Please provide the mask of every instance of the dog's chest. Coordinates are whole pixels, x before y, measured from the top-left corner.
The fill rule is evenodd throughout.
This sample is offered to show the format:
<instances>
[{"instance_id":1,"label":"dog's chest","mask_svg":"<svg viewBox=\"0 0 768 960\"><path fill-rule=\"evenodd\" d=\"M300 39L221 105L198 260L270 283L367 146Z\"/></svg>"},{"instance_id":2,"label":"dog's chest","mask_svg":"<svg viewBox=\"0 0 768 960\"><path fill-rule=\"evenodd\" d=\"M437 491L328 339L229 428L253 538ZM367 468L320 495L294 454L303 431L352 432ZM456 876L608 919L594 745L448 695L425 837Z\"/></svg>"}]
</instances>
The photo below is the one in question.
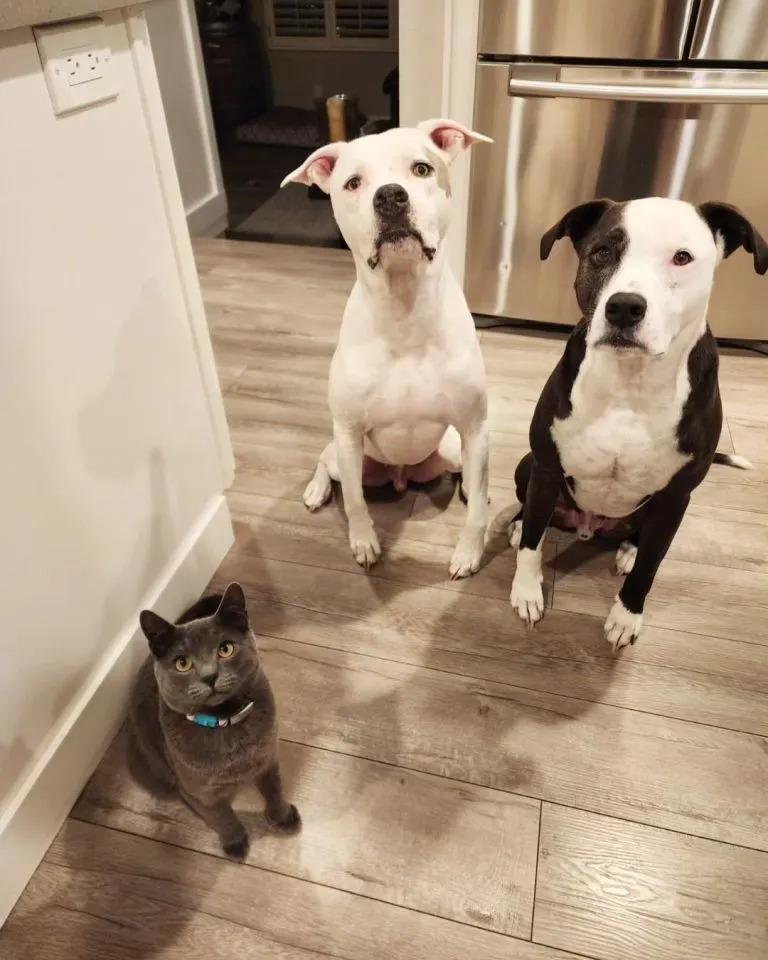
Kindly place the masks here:
<instances>
[{"instance_id":1,"label":"dog's chest","mask_svg":"<svg viewBox=\"0 0 768 960\"><path fill-rule=\"evenodd\" d=\"M360 407L366 435L373 446L368 452L377 460L398 465L418 463L435 451L448 425L461 420L464 410L469 407L478 392L466 360L440 349L425 349L416 354L407 354L397 357L389 356L377 362L364 364L366 383L359 383L357 403Z\"/></svg>"},{"instance_id":2,"label":"dog's chest","mask_svg":"<svg viewBox=\"0 0 768 960\"><path fill-rule=\"evenodd\" d=\"M602 390L589 391L575 387L572 398L572 414L563 420L555 419L551 429L565 475L572 478L572 492L579 509L609 517L628 516L643 500L662 489L691 457L678 450L677 430L683 402L674 396L610 397Z\"/></svg>"},{"instance_id":3,"label":"dog's chest","mask_svg":"<svg viewBox=\"0 0 768 960\"><path fill-rule=\"evenodd\" d=\"M379 377L371 390L369 406L371 418L374 424L384 424L390 422L417 422L423 420L437 420L448 422L450 418L452 398L456 397L456 385L452 359L438 351L431 351L418 357L406 356L381 366Z\"/></svg>"}]
</instances>

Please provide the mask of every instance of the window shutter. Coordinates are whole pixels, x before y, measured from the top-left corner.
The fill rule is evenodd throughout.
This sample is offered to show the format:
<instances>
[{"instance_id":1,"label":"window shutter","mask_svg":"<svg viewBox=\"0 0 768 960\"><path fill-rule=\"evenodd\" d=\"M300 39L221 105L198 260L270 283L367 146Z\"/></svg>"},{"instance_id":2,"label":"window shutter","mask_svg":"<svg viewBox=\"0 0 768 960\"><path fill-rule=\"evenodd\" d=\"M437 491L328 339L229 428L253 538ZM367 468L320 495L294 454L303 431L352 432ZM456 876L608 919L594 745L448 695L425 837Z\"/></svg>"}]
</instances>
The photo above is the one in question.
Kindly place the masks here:
<instances>
[{"instance_id":1,"label":"window shutter","mask_svg":"<svg viewBox=\"0 0 768 960\"><path fill-rule=\"evenodd\" d=\"M272 0L274 31L275 37L324 37L326 33L325 12L325 5L324 0Z\"/></svg>"},{"instance_id":2,"label":"window shutter","mask_svg":"<svg viewBox=\"0 0 768 960\"><path fill-rule=\"evenodd\" d=\"M389 0L334 0L334 7L336 30L337 37L345 39L387 39L390 35L390 7Z\"/></svg>"}]
</instances>

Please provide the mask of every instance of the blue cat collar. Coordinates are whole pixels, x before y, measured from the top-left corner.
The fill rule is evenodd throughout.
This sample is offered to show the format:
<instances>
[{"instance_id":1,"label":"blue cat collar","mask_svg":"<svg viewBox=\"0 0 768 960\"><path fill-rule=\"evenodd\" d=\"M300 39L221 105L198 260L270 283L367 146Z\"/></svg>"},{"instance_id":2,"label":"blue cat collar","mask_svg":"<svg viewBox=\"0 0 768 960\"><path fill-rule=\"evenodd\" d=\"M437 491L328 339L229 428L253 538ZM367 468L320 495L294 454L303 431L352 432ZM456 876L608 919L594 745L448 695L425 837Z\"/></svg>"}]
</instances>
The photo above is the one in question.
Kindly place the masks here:
<instances>
[{"instance_id":1,"label":"blue cat collar","mask_svg":"<svg viewBox=\"0 0 768 960\"><path fill-rule=\"evenodd\" d=\"M249 701L234 714L228 717L219 717L215 715L202 713L190 714L186 714L186 719L194 723L199 726L213 729L218 728L236 725L246 718L252 711L254 707L254 701Z\"/></svg>"}]
</instances>

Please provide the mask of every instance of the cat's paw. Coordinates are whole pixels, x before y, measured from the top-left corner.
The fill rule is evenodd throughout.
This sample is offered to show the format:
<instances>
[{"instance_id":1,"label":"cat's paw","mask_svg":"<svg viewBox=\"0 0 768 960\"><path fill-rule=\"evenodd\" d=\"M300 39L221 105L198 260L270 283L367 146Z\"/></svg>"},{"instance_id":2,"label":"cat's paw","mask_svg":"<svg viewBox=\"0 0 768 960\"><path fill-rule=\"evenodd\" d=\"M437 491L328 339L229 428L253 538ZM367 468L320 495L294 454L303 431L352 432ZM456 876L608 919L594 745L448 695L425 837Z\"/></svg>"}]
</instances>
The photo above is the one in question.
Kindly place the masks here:
<instances>
[{"instance_id":1,"label":"cat's paw","mask_svg":"<svg viewBox=\"0 0 768 960\"><path fill-rule=\"evenodd\" d=\"M296 807L292 804L287 804L281 811L270 811L265 813L265 817L269 825L283 832L290 833L297 833L301 827L301 817Z\"/></svg>"},{"instance_id":2,"label":"cat's paw","mask_svg":"<svg viewBox=\"0 0 768 960\"><path fill-rule=\"evenodd\" d=\"M241 862L245 861L248 855L250 847L250 842L246 833L241 837L228 841L222 841L222 847L227 856L234 860Z\"/></svg>"}]
</instances>

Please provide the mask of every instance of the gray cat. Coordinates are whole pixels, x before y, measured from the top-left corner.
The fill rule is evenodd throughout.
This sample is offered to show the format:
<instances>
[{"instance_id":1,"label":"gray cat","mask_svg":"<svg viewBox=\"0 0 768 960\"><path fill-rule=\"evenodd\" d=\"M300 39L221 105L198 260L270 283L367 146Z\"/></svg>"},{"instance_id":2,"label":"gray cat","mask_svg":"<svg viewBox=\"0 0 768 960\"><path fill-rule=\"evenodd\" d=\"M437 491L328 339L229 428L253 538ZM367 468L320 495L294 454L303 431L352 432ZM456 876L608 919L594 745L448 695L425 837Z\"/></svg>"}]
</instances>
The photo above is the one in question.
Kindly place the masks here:
<instances>
[{"instance_id":1,"label":"gray cat","mask_svg":"<svg viewBox=\"0 0 768 960\"><path fill-rule=\"evenodd\" d=\"M190 608L174 625L147 609L141 612L140 623L152 651L136 679L129 716L130 740L129 765L136 779L151 790L175 791L218 834L226 855L242 860L247 856L249 841L245 827L230 806L239 787L255 782L265 800L267 822L290 832L300 827L299 811L284 798L278 764L276 708L269 682L261 669L249 623L242 586L232 582L223 595L206 596Z\"/></svg>"}]
</instances>

